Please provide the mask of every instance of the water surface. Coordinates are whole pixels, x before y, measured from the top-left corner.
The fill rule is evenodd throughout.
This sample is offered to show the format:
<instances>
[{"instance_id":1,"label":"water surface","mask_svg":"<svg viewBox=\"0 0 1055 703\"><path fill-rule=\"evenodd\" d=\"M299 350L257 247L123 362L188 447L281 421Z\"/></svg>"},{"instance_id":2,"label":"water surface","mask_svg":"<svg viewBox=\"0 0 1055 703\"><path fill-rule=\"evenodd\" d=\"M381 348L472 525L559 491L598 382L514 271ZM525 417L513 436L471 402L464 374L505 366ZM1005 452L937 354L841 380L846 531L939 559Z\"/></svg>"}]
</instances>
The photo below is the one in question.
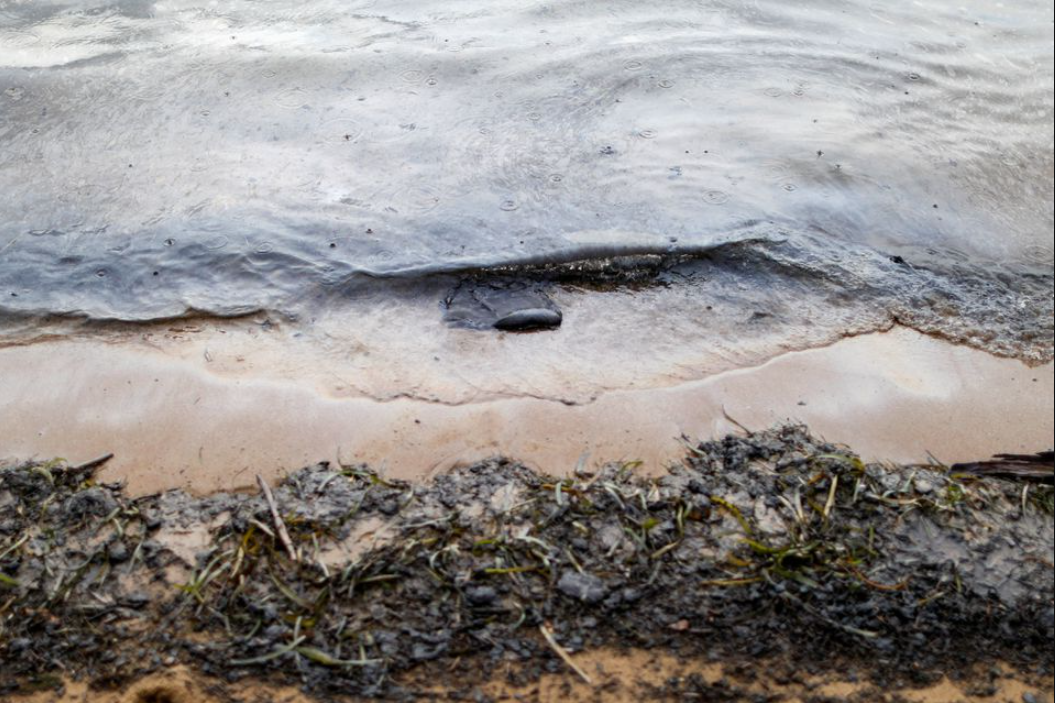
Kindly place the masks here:
<instances>
[{"instance_id":1,"label":"water surface","mask_svg":"<svg viewBox=\"0 0 1055 703\"><path fill-rule=\"evenodd\" d=\"M1053 9L1041 0L986 1L672 0L658 4L615 0L309 1L0 0L0 315L8 330L40 316L67 315L131 322L176 317L194 310L227 316L265 308L308 321L348 305L358 317L399 321L390 277L424 281L419 294L431 310L464 272L645 254L667 256L655 291L622 293L595 313L606 330L641 330L665 312L682 318L657 328L692 346L719 340L724 350L764 335L771 351L805 346L898 322L1028 360L1052 358ZM559 295L574 298L594 289L582 280ZM647 307L627 299L649 295Z\"/></svg>"}]
</instances>

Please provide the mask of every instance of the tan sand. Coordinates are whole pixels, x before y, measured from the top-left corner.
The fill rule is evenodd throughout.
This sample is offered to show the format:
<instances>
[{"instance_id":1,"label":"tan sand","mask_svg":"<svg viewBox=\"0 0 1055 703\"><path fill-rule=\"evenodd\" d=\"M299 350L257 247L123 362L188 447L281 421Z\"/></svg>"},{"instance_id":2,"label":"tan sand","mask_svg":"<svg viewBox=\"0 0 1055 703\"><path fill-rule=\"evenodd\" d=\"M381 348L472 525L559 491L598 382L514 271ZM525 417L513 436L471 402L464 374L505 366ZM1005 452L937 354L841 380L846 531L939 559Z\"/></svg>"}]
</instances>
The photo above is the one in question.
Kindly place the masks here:
<instances>
[{"instance_id":1,"label":"tan sand","mask_svg":"<svg viewBox=\"0 0 1055 703\"><path fill-rule=\"evenodd\" d=\"M599 651L576 655L575 662L592 681L588 685L571 672L544 676L539 682L519 687L506 683L504 674L516 675L516 666L511 664L506 672L478 685L479 690L497 701L519 701L525 703L638 703L646 699L643 687L661 687L672 679L697 675L712 686L724 681L750 693L777 696L786 703L800 703L815 699L857 701L927 703L1020 703L1025 693L1033 693L1038 703L1054 703L1052 678L1029 680L999 666L1002 676L992 681L996 694L989 696L970 693L991 680L988 672L955 683L947 679L932 687L910 687L898 690L880 689L864 681L840 676L814 677L799 683L778 682L767 676L765 663L760 661L752 681L717 664L680 661L673 657L640 651L623 652ZM12 703L308 703L314 699L296 691L251 683L228 685L203 679L180 667L166 674L146 678L122 690L108 692L92 690L83 683L68 682L65 693L46 692L12 699ZM477 686L452 673L449 682L423 686L411 676L407 682L414 688L430 692L430 700L463 700L446 695L459 688ZM346 698L341 703L361 703L359 698ZM867 679L866 672L858 672L861 679Z\"/></svg>"},{"instance_id":2,"label":"tan sand","mask_svg":"<svg viewBox=\"0 0 1055 703\"><path fill-rule=\"evenodd\" d=\"M1051 448L1053 432L1053 365L1035 368L897 328L890 332L848 339L823 349L785 354L759 367L718 374L699 381L662 388L611 391L578 406L529 396L450 404L405 398L383 402L369 397L326 395L315 382L272 372L263 363L231 373L216 369L211 355L187 354L188 342L151 346L56 340L0 349L0 456L14 459L63 457L74 463L115 452L103 478L126 480L133 495L180 487L196 493L252 488L256 473L271 478L321 459L366 462L397 478L421 478L455 465L501 454L553 473L570 472L587 452L590 462L642 459L646 471L659 472L685 454L679 436L710 438L736 430L729 417L754 430L789 420L803 422L828 440L850 444L871 459L921 463L929 452L946 462L983 458L998 452L1036 451Z\"/></svg>"}]
</instances>

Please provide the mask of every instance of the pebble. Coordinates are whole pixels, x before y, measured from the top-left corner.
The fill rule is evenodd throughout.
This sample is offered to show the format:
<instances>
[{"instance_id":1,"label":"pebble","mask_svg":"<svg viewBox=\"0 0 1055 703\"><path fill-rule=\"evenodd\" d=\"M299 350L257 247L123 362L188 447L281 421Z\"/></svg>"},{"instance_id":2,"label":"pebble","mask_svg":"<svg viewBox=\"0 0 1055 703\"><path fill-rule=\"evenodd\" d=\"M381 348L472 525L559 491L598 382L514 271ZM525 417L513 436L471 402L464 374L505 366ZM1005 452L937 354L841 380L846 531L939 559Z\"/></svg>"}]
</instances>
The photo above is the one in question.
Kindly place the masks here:
<instances>
[{"instance_id":1,"label":"pebble","mask_svg":"<svg viewBox=\"0 0 1055 703\"><path fill-rule=\"evenodd\" d=\"M494 588L483 586L469 588L466 591L466 600L470 605L480 607L493 605L498 599L498 593Z\"/></svg>"},{"instance_id":2,"label":"pebble","mask_svg":"<svg viewBox=\"0 0 1055 703\"><path fill-rule=\"evenodd\" d=\"M111 562L116 563L125 563L130 557L129 548L121 541L116 541L108 547L108 555Z\"/></svg>"},{"instance_id":3,"label":"pebble","mask_svg":"<svg viewBox=\"0 0 1055 703\"><path fill-rule=\"evenodd\" d=\"M934 485L930 481L923 479L917 479L915 481L915 488L917 492L922 495L928 495L934 491Z\"/></svg>"},{"instance_id":4,"label":"pebble","mask_svg":"<svg viewBox=\"0 0 1055 703\"><path fill-rule=\"evenodd\" d=\"M582 574L575 571L567 571L562 576L557 586L558 590L566 596L588 604L597 604L601 602L607 597L609 590L602 580L594 576Z\"/></svg>"},{"instance_id":5,"label":"pebble","mask_svg":"<svg viewBox=\"0 0 1055 703\"><path fill-rule=\"evenodd\" d=\"M101 488L92 488L73 495L67 500L63 508L68 520L79 520L89 516L104 517L111 514L118 506L115 500L109 492Z\"/></svg>"},{"instance_id":6,"label":"pebble","mask_svg":"<svg viewBox=\"0 0 1055 703\"><path fill-rule=\"evenodd\" d=\"M541 308L535 308L516 311L497 320L494 325L496 329L507 331L524 331L548 329L552 329L560 327L563 321L563 315L558 311Z\"/></svg>"}]
</instances>

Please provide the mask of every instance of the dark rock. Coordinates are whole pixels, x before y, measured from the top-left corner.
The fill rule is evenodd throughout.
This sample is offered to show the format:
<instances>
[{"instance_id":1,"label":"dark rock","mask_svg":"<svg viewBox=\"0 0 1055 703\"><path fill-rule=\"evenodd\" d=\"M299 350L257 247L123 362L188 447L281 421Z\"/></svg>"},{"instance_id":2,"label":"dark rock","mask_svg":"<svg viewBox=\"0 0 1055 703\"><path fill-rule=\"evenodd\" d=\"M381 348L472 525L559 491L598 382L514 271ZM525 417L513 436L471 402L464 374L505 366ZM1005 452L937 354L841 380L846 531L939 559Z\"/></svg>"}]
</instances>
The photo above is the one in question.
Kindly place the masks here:
<instances>
[{"instance_id":1,"label":"dark rock","mask_svg":"<svg viewBox=\"0 0 1055 703\"><path fill-rule=\"evenodd\" d=\"M92 488L73 495L65 503L63 509L67 519L78 521L88 517L107 517L118 508L118 504L111 494L102 488Z\"/></svg>"},{"instance_id":2,"label":"dark rock","mask_svg":"<svg viewBox=\"0 0 1055 703\"><path fill-rule=\"evenodd\" d=\"M514 280L492 280L485 282L464 282L448 296L445 320L455 326L481 330L494 329L513 332L553 329L561 326L563 319L562 313L549 297L543 285Z\"/></svg>"},{"instance_id":3,"label":"dark rock","mask_svg":"<svg viewBox=\"0 0 1055 703\"><path fill-rule=\"evenodd\" d=\"M147 529L152 531L160 528L163 523L160 517L152 511L144 511L142 514L142 519Z\"/></svg>"},{"instance_id":4,"label":"dark rock","mask_svg":"<svg viewBox=\"0 0 1055 703\"><path fill-rule=\"evenodd\" d=\"M125 563L130 557L130 551L123 541L116 541L108 547L108 555L111 562L116 563Z\"/></svg>"},{"instance_id":5,"label":"dark rock","mask_svg":"<svg viewBox=\"0 0 1055 703\"><path fill-rule=\"evenodd\" d=\"M412 648L411 657L414 661L419 662L431 661L439 658L445 652L447 648L446 644L442 644L430 646L424 643L416 643Z\"/></svg>"},{"instance_id":6,"label":"dark rock","mask_svg":"<svg viewBox=\"0 0 1055 703\"><path fill-rule=\"evenodd\" d=\"M121 602L125 607L137 610L147 607L151 603L152 599L150 595L142 592L137 592L129 595Z\"/></svg>"},{"instance_id":7,"label":"dark rock","mask_svg":"<svg viewBox=\"0 0 1055 703\"><path fill-rule=\"evenodd\" d=\"M517 311L499 319L494 324L495 328L504 331L527 331L557 328L561 326L563 319L562 314L558 311L537 308Z\"/></svg>"},{"instance_id":8,"label":"dark rock","mask_svg":"<svg viewBox=\"0 0 1055 703\"><path fill-rule=\"evenodd\" d=\"M582 574L576 571L567 571L562 576L557 586L558 590L565 596L590 604L599 604L608 596L609 590L602 580L594 576Z\"/></svg>"},{"instance_id":9,"label":"dark rock","mask_svg":"<svg viewBox=\"0 0 1055 703\"><path fill-rule=\"evenodd\" d=\"M498 599L498 593L494 588L483 586L468 588L465 594L467 602L473 606L479 607L492 606Z\"/></svg>"},{"instance_id":10,"label":"dark rock","mask_svg":"<svg viewBox=\"0 0 1055 703\"><path fill-rule=\"evenodd\" d=\"M9 642L8 649L13 653L19 653L29 651L33 646L33 642L28 639L16 639Z\"/></svg>"}]
</instances>

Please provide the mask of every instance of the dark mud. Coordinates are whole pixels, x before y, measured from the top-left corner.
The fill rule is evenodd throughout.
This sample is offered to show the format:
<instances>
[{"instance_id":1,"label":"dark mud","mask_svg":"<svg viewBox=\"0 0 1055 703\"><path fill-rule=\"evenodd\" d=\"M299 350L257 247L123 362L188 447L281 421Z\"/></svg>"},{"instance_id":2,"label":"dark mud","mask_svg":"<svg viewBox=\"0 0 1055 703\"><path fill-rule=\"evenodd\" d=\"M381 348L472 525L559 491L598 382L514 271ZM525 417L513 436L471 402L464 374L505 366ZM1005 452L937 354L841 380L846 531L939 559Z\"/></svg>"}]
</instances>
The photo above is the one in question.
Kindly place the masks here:
<instances>
[{"instance_id":1,"label":"dark mud","mask_svg":"<svg viewBox=\"0 0 1055 703\"><path fill-rule=\"evenodd\" d=\"M783 662L771 675L793 677L856 668L887 688L934 683L944 674L1004 660L1023 672L1051 676L1054 644L1052 488L954 475L942 467L865 466L849 451L817 441L800 428L785 429L688 447L685 462L661 480L640 479L629 464L566 480L546 478L511 462L493 461L457 471L424 486L390 482L363 467L318 465L296 473L274 492L280 518L276 522L264 497L221 495L199 500L177 493L128 501L119 486L97 485L88 470L56 464L14 467L0 472L0 696L56 687L69 676L107 689L178 664L232 684L248 678L300 686L320 701L353 696L413 701L441 681L453 681L463 700L488 700L473 687L512 662L524 682L566 668L560 653L615 646L702 657L751 672L760 660ZM687 678L651 692L656 700L743 700L721 686Z\"/></svg>"}]
</instances>

